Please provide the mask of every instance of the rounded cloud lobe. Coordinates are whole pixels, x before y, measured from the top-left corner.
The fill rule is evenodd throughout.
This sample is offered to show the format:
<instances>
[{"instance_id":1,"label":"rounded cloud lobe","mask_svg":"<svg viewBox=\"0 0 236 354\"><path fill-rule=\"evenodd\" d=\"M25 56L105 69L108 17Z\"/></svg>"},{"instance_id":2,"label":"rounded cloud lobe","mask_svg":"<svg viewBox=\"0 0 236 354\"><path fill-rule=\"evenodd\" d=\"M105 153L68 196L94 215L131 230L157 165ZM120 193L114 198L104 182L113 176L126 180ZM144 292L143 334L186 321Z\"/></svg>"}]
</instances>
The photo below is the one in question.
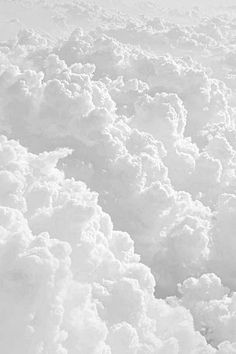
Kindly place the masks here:
<instances>
[{"instance_id":1,"label":"rounded cloud lobe","mask_svg":"<svg viewBox=\"0 0 236 354\"><path fill-rule=\"evenodd\" d=\"M219 16L200 18L193 26L152 17L130 18L121 13L104 14L99 6L62 2L52 6L66 28L74 11L74 23L79 17L84 26L70 31L62 38L53 39L32 29L22 29L14 40L1 42L0 55L0 229L1 236L0 307L1 318L0 347L3 354L94 354L186 354L207 353L232 354L236 352L235 309L236 290L235 271L236 159L236 118L234 73L235 69L233 35L235 19ZM102 23L96 30L86 28L86 13ZM192 13L185 13L188 20Z\"/></svg>"}]
</instances>

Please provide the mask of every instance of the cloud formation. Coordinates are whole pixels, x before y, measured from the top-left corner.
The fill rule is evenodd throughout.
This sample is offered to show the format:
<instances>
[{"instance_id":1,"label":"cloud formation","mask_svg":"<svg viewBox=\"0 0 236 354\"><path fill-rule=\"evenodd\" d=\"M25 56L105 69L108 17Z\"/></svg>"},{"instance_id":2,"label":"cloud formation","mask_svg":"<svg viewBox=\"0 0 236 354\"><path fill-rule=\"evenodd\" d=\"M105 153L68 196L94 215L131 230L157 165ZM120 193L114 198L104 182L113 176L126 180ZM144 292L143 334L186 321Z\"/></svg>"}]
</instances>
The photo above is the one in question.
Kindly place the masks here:
<instances>
[{"instance_id":1,"label":"cloud formation","mask_svg":"<svg viewBox=\"0 0 236 354\"><path fill-rule=\"evenodd\" d=\"M152 17L132 18L121 13L101 12L101 6L71 1L51 4L51 8L63 22L65 34L62 38L52 38L33 29L21 29L15 39L0 42L0 228L1 235L0 308L1 317L0 351L6 354L124 354L204 354L232 354L236 352L235 311L235 259L236 171L236 117L234 73L235 69L234 19L217 15L198 19L194 25L187 22L193 13L181 14L187 19L185 24ZM77 23L79 17L81 27L71 30L72 23ZM88 22L94 20L93 26L88 29Z\"/></svg>"}]
</instances>

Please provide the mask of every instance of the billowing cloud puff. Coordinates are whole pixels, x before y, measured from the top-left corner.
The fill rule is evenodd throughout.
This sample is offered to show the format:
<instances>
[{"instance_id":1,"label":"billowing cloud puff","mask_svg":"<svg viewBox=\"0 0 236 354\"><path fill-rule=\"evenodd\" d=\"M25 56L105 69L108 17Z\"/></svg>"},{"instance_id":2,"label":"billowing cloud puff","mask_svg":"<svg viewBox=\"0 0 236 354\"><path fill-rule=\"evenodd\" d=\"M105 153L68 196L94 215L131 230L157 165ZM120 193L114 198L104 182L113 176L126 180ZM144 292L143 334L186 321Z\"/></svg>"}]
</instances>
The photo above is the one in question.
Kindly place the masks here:
<instances>
[{"instance_id":1,"label":"billowing cloud puff","mask_svg":"<svg viewBox=\"0 0 236 354\"><path fill-rule=\"evenodd\" d=\"M64 353L62 343L67 335L61 325L63 317L63 303L70 276L70 247L68 243L64 243L50 237L46 232L34 237L28 226L27 221L18 210L2 206L0 211L1 225L1 288L0 292L1 304L0 309L2 321L1 322L1 350L5 353L24 353L28 351L34 353L41 352Z\"/></svg>"},{"instance_id":2,"label":"billowing cloud puff","mask_svg":"<svg viewBox=\"0 0 236 354\"><path fill-rule=\"evenodd\" d=\"M104 213L97 203L97 194L89 191L84 184L73 179L65 179L62 173L56 167L58 160L65 157L70 151L64 150L34 155L14 141L1 137L1 151L5 151L1 159L1 174L8 176L7 171L11 170L21 178L22 184L20 190L9 188L5 188L6 202L0 208L1 234L1 286L0 290L2 323L1 340L1 347L4 353L24 353L30 348L30 353L74 353L78 351L85 353L112 352L121 353L124 349L131 353L148 353L187 352L194 350L195 346L206 349L210 354L214 350L207 347L204 337L194 330L191 316L183 307L173 308L164 301L155 299L154 294L155 281L149 269L139 262L139 258L134 252L134 243L127 233L114 231L110 217ZM167 331L159 322L159 312L162 311L162 321L169 322L173 315L175 319L175 325ZM19 194L24 202L24 209L18 204L11 206L10 196ZM181 339L184 334L190 338L186 343Z\"/></svg>"},{"instance_id":3,"label":"billowing cloud puff","mask_svg":"<svg viewBox=\"0 0 236 354\"><path fill-rule=\"evenodd\" d=\"M179 287L182 296L181 301L186 307L190 309L193 315L196 327L199 330L205 335L209 343L212 343L214 346L222 343L219 348L231 347L225 343L226 341L234 343L236 336L234 328L235 318L235 293L230 294L229 289L223 286L219 278L213 274L204 274L198 279L194 278L190 278L184 281L183 285Z\"/></svg>"}]
</instances>

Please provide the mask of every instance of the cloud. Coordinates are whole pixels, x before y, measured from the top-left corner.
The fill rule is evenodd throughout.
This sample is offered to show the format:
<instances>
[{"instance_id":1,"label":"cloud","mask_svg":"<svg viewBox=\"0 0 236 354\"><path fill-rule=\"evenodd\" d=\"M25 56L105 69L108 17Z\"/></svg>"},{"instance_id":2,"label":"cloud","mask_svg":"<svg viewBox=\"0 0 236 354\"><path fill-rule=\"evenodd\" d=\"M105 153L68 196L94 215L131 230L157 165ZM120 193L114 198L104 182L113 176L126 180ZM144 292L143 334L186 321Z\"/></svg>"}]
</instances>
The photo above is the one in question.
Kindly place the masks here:
<instances>
[{"instance_id":1,"label":"cloud","mask_svg":"<svg viewBox=\"0 0 236 354\"><path fill-rule=\"evenodd\" d=\"M198 279L190 278L184 282L182 286L180 286L180 291L182 295L181 303L183 302L186 307L190 309L193 315L197 329L204 333L208 341L215 346L222 342L221 347L230 347L227 341L234 342L235 335L233 331L235 319L234 311L235 293L230 294L229 289L223 286L219 278L213 274L205 274ZM220 348L219 352L221 352Z\"/></svg>"},{"instance_id":2,"label":"cloud","mask_svg":"<svg viewBox=\"0 0 236 354\"><path fill-rule=\"evenodd\" d=\"M154 296L155 282L149 268L139 262L139 257L134 252L134 243L127 233L114 231L112 222L109 216L103 212L97 201L97 194L88 190L84 183L66 178L56 167L58 160L67 156L71 152L65 149L37 155L30 153L17 142L1 137L1 146L2 155L1 164L1 175L8 175L6 171L12 170L21 177L22 185L20 189L5 188L5 194L20 194L25 203L25 209L21 211L21 205L1 206L0 210L1 234L1 285L0 290L2 322L1 347L5 353L24 353L29 347L32 353L48 351L52 353L73 353L77 351L88 353L105 350L120 353L124 347L132 353L141 350L153 353L160 349L163 353L176 348L184 353L196 345L208 348L204 338L194 331L191 317L184 308L174 309L163 300L157 300ZM158 313L162 308L163 318L169 321L169 316L180 316L176 320L177 326L181 326L182 316L179 311L186 316L185 328L181 329L189 336L190 343L181 342L181 335L171 329L163 335L163 329L158 327Z\"/></svg>"},{"instance_id":3,"label":"cloud","mask_svg":"<svg viewBox=\"0 0 236 354\"><path fill-rule=\"evenodd\" d=\"M235 184L236 178L235 87L227 75L233 68L232 20L217 16L200 20L193 25L148 18L130 19L121 14L101 14L99 7L82 3L51 5L67 22L69 34L61 38L54 38L31 29L22 29L14 40L4 42L0 48L0 114L1 126L0 151L0 229L1 235L0 310L3 318L0 343L3 353L41 353L60 354L91 353L121 354L234 353L236 340L234 311L235 271ZM86 13L91 21L101 21L104 25L91 32L83 20ZM81 28L73 29L69 22L74 8L74 20L81 15Z\"/></svg>"}]
</instances>

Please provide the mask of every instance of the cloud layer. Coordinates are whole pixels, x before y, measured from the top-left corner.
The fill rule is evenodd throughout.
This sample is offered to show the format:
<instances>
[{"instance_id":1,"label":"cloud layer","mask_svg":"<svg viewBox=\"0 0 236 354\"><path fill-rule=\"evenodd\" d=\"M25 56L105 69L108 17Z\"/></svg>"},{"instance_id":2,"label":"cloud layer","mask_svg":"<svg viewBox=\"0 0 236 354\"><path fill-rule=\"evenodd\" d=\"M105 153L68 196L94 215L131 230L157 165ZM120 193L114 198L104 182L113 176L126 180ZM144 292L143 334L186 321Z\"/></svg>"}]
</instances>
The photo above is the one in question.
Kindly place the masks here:
<instances>
[{"instance_id":1,"label":"cloud layer","mask_svg":"<svg viewBox=\"0 0 236 354\"><path fill-rule=\"evenodd\" d=\"M0 227L1 236L0 266L0 311L1 315L0 350L3 354L124 354L198 354L236 354L235 310L236 292L235 267L236 165L235 46L234 42L235 20L232 16L216 16L202 18L199 9L173 15L185 18L185 24L170 20L174 13L168 12L169 20L148 17L132 18L122 13L103 12L99 6L73 1L54 3L51 7L57 16L54 20L64 26L65 36L56 39L32 29L20 29L16 38L0 42ZM81 18L81 26L71 30L70 25L78 22ZM195 24L188 24L191 17L198 18Z\"/></svg>"}]
</instances>

